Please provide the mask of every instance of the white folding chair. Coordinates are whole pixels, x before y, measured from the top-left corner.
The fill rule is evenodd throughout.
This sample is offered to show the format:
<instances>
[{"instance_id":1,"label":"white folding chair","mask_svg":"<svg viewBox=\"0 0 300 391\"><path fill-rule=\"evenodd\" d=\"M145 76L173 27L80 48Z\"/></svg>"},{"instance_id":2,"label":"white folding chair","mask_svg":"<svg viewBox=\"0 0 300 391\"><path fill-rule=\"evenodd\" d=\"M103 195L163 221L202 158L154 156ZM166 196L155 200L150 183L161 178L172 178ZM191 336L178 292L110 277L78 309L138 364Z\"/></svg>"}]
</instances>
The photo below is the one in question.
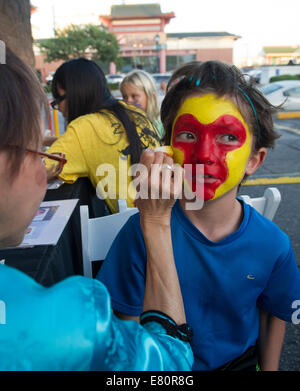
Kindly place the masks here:
<instances>
[{"instance_id":1,"label":"white folding chair","mask_svg":"<svg viewBox=\"0 0 300 391\"><path fill-rule=\"evenodd\" d=\"M247 195L238 196L242 199L248 204L249 204L253 207L260 213L264 216L271 220L273 220L274 217L281 201L281 195L278 189L273 187L270 187L265 190L263 197L252 198Z\"/></svg>"},{"instance_id":2,"label":"white folding chair","mask_svg":"<svg viewBox=\"0 0 300 391\"><path fill-rule=\"evenodd\" d=\"M92 262L95 261L104 260L113 241L122 227L127 221L129 217L138 212L138 208L127 208L126 200L118 200L119 212L111 215L95 218L89 218L89 213L88 206L84 205L80 207L81 229L82 245L83 267L83 275L92 278Z\"/></svg>"}]
</instances>

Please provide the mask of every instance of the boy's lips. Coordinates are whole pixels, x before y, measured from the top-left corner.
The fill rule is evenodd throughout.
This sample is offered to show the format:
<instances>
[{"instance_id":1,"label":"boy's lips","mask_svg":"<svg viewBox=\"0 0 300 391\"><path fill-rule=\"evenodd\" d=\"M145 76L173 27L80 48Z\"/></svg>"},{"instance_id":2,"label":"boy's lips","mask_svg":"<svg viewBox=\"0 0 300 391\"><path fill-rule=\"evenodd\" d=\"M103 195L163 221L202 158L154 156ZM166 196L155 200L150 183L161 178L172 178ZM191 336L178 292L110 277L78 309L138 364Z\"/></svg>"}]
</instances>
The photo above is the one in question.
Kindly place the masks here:
<instances>
[{"instance_id":1,"label":"boy's lips","mask_svg":"<svg viewBox=\"0 0 300 391\"><path fill-rule=\"evenodd\" d=\"M215 184L217 185L222 183L222 179L218 176L211 174L206 174L200 173L189 175L189 173L187 173L186 172L185 177L190 183L208 184L207 185L211 184Z\"/></svg>"},{"instance_id":2,"label":"boy's lips","mask_svg":"<svg viewBox=\"0 0 300 391\"><path fill-rule=\"evenodd\" d=\"M204 174L204 176L202 173L201 175L197 175L197 176L205 178L210 178L219 179L219 178L213 175L208 174Z\"/></svg>"},{"instance_id":3,"label":"boy's lips","mask_svg":"<svg viewBox=\"0 0 300 391\"><path fill-rule=\"evenodd\" d=\"M222 173L217 174L216 171L217 170L211 170L213 169L207 170L204 166L204 171L203 173L203 169L198 172L193 170L189 172L190 171L186 171L185 174L187 178L191 178L193 180L212 181L216 181L217 180L221 182L223 181L223 175L219 175Z\"/></svg>"},{"instance_id":4,"label":"boy's lips","mask_svg":"<svg viewBox=\"0 0 300 391\"><path fill-rule=\"evenodd\" d=\"M224 174L221 170L216 167L208 167L204 166L202 170L199 172L193 172L192 178L193 177L201 177L205 179L211 179L218 180L222 181L224 178Z\"/></svg>"},{"instance_id":5,"label":"boy's lips","mask_svg":"<svg viewBox=\"0 0 300 391\"><path fill-rule=\"evenodd\" d=\"M205 174L203 174L193 175L192 179L198 182L209 183L214 183L216 181L220 181L220 178L217 177L213 175Z\"/></svg>"}]
</instances>

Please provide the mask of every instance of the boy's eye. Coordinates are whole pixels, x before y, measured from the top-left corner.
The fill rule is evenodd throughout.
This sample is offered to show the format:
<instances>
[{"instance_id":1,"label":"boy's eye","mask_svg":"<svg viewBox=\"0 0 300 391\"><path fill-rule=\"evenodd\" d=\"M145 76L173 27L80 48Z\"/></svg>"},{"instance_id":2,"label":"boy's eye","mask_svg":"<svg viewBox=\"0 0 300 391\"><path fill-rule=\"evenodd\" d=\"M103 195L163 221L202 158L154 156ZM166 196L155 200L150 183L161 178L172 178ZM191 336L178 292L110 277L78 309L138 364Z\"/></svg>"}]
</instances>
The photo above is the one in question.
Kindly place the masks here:
<instances>
[{"instance_id":1,"label":"boy's eye","mask_svg":"<svg viewBox=\"0 0 300 391\"><path fill-rule=\"evenodd\" d=\"M238 143L239 141L238 137L236 135L232 134L223 134L218 136L218 140L220 143L233 145Z\"/></svg>"},{"instance_id":2,"label":"boy's eye","mask_svg":"<svg viewBox=\"0 0 300 391\"><path fill-rule=\"evenodd\" d=\"M176 141L193 142L196 138L196 136L191 132L181 132L177 134L175 139Z\"/></svg>"}]
</instances>

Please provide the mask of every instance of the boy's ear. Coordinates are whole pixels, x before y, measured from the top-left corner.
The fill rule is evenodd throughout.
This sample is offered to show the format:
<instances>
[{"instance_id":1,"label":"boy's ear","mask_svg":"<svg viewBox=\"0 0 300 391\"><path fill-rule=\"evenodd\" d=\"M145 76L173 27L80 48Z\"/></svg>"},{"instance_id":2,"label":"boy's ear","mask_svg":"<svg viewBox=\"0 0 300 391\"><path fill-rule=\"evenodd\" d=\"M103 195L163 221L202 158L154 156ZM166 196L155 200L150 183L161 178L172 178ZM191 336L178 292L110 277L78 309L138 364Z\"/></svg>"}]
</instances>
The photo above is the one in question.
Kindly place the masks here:
<instances>
[{"instance_id":1,"label":"boy's ear","mask_svg":"<svg viewBox=\"0 0 300 391\"><path fill-rule=\"evenodd\" d=\"M266 158L267 150L267 149L263 147L253 153L252 153L248 161L247 166L244 174L251 175L256 171Z\"/></svg>"}]
</instances>

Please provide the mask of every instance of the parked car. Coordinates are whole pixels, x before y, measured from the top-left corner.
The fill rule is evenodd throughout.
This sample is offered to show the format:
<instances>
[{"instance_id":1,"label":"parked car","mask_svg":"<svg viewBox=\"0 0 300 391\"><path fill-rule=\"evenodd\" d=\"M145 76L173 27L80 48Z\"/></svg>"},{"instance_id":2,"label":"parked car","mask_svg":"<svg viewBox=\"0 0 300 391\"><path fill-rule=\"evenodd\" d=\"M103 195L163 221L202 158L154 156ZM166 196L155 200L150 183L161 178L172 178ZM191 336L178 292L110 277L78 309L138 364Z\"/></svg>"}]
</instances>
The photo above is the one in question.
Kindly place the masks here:
<instances>
[{"instance_id":1,"label":"parked car","mask_svg":"<svg viewBox=\"0 0 300 391\"><path fill-rule=\"evenodd\" d=\"M259 88L261 91L269 101L273 105L277 106L283 103L281 109L289 111L300 111L300 80L286 80L282 81L270 83Z\"/></svg>"},{"instance_id":2,"label":"parked car","mask_svg":"<svg viewBox=\"0 0 300 391\"><path fill-rule=\"evenodd\" d=\"M247 79L251 79L258 84L260 83L261 75L262 75L262 71L259 69L252 69L244 72L244 77Z\"/></svg>"},{"instance_id":3,"label":"parked car","mask_svg":"<svg viewBox=\"0 0 300 391\"><path fill-rule=\"evenodd\" d=\"M123 74L108 74L110 75L106 75L106 79L108 83L116 83L120 84L122 81L125 75Z\"/></svg>"},{"instance_id":4,"label":"parked car","mask_svg":"<svg viewBox=\"0 0 300 391\"><path fill-rule=\"evenodd\" d=\"M156 73L152 74L153 79L154 78L158 92L160 90L161 82L163 81L167 84L171 76L171 73Z\"/></svg>"}]
</instances>

